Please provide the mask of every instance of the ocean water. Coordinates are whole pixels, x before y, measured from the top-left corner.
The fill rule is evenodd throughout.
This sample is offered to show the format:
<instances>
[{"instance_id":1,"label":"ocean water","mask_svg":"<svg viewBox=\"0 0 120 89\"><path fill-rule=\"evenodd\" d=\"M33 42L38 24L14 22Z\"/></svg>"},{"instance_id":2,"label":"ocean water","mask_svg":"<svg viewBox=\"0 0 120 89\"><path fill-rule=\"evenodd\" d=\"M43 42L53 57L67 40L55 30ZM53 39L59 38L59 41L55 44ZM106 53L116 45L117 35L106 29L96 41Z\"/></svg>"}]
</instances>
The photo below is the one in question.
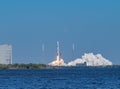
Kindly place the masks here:
<instances>
[{"instance_id":1,"label":"ocean water","mask_svg":"<svg viewBox=\"0 0 120 89\"><path fill-rule=\"evenodd\" d=\"M120 89L120 68L58 68L54 69L39 69L35 70L29 69L16 69L4 70L0 70L0 89Z\"/></svg>"}]
</instances>

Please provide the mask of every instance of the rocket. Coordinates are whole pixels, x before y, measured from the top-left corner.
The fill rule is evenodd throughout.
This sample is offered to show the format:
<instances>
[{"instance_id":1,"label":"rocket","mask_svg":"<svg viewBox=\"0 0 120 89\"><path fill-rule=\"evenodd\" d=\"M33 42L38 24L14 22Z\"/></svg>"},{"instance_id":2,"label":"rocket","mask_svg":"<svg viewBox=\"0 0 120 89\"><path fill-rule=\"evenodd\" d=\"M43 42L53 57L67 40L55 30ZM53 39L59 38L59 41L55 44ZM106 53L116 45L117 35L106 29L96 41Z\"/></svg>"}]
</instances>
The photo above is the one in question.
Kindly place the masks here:
<instances>
[{"instance_id":1,"label":"rocket","mask_svg":"<svg viewBox=\"0 0 120 89\"><path fill-rule=\"evenodd\" d=\"M59 41L57 41L56 48L57 55L56 56L56 60L50 63L50 65L55 66L61 66L65 64L63 59L61 57L60 46Z\"/></svg>"},{"instance_id":2,"label":"rocket","mask_svg":"<svg viewBox=\"0 0 120 89\"><path fill-rule=\"evenodd\" d=\"M61 55L60 54L60 48L59 41L57 41L57 60L60 66Z\"/></svg>"},{"instance_id":3,"label":"rocket","mask_svg":"<svg viewBox=\"0 0 120 89\"><path fill-rule=\"evenodd\" d=\"M57 55L60 55L60 48L59 41L57 41Z\"/></svg>"}]
</instances>

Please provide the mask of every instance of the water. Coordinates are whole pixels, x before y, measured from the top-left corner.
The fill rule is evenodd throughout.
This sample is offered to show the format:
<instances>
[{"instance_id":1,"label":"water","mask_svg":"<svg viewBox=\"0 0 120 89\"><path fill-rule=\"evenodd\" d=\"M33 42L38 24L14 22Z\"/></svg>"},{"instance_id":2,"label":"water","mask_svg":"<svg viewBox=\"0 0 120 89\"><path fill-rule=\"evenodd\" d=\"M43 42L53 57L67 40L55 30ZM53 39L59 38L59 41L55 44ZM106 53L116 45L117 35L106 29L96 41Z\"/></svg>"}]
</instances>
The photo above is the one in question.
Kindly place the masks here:
<instances>
[{"instance_id":1,"label":"water","mask_svg":"<svg viewBox=\"0 0 120 89\"><path fill-rule=\"evenodd\" d=\"M49 69L29 70L9 70L0 70L0 89L120 89L120 68L63 68L59 69Z\"/></svg>"}]
</instances>

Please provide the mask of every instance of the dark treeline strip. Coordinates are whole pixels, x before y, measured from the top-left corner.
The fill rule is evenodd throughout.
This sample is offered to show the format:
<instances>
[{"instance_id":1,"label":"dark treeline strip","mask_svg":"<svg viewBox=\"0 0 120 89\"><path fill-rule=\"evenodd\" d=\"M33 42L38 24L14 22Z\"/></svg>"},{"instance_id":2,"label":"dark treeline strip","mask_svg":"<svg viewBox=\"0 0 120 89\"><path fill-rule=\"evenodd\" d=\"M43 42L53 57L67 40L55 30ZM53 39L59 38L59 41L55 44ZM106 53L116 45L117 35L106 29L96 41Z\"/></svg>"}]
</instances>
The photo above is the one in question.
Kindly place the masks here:
<instances>
[{"instance_id":1,"label":"dark treeline strip","mask_svg":"<svg viewBox=\"0 0 120 89\"><path fill-rule=\"evenodd\" d=\"M11 64L7 65L3 64L0 64L0 69L37 69L48 68L52 69L51 68L53 69L54 68L120 68L120 65L104 66L51 66L44 64L31 64L33 63L27 64L19 64L15 63L17 64Z\"/></svg>"},{"instance_id":2,"label":"dark treeline strip","mask_svg":"<svg viewBox=\"0 0 120 89\"><path fill-rule=\"evenodd\" d=\"M44 64L35 64L29 63L31 64L10 64L8 65L0 64L0 69L33 69L46 68L46 65Z\"/></svg>"}]
</instances>

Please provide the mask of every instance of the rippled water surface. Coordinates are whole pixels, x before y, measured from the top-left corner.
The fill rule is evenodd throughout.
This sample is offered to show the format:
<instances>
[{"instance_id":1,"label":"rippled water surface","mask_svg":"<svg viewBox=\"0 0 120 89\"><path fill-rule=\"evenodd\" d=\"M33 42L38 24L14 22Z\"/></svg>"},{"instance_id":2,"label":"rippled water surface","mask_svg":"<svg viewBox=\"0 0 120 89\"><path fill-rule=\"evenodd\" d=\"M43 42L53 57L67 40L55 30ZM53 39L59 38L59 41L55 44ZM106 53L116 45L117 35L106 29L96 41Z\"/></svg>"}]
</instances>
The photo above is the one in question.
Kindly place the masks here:
<instances>
[{"instance_id":1,"label":"rippled water surface","mask_svg":"<svg viewBox=\"0 0 120 89\"><path fill-rule=\"evenodd\" d=\"M29 70L9 70L0 70L0 89L120 89L120 68L60 68L56 69L49 69Z\"/></svg>"}]
</instances>

